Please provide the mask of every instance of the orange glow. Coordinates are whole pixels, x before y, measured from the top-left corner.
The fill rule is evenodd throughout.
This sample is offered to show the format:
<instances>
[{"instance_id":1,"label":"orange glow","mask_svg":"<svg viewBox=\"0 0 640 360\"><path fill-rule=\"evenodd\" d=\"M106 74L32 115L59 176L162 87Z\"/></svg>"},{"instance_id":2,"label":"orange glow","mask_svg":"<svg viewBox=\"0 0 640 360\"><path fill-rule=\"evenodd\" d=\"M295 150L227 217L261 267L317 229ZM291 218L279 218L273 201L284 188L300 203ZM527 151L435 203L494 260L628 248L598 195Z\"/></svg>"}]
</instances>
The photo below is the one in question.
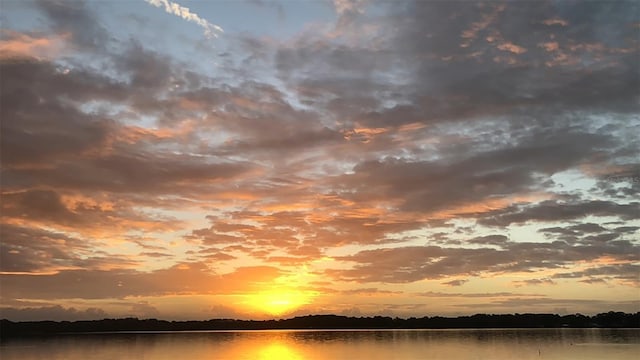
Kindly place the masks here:
<instances>
[{"instance_id":1,"label":"orange glow","mask_svg":"<svg viewBox=\"0 0 640 360\"><path fill-rule=\"evenodd\" d=\"M263 360L294 360L303 359L303 357L289 346L278 342L274 342L262 348L258 352L258 359Z\"/></svg>"},{"instance_id":2,"label":"orange glow","mask_svg":"<svg viewBox=\"0 0 640 360\"><path fill-rule=\"evenodd\" d=\"M288 331L270 331L266 332L259 332L241 336L235 341L231 342L226 346L215 349L215 353L210 356L202 356L199 358L233 359L272 360L298 360L314 358L312 353L289 335Z\"/></svg>"},{"instance_id":3,"label":"orange glow","mask_svg":"<svg viewBox=\"0 0 640 360\"><path fill-rule=\"evenodd\" d=\"M244 304L252 309L274 316L280 316L292 312L300 307L309 303L313 296L313 293L309 291L303 291L292 289L272 289L250 294L246 294Z\"/></svg>"},{"instance_id":4,"label":"orange glow","mask_svg":"<svg viewBox=\"0 0 640 360\"><path fill-rule=\"evenodd\" d=\"M195 122L189 120L182 121L176 126L172 128L148 128L137 126L123 126L117 134L115 134L115 139L110 139L133 144L146 139L151 139L155 140L162 139L183 139L194 131Z\"/></svg>"},{"instance_id":5,"label":"orange glow","mask_svg":"<svg viewBox=\"0 0 640 360\"><path fill-rule=\"evenodd\" d=\"M102 211L114 211L116 206L114 202L104 199L99 199L97 194L92 197L86 196L79 194L62 194L60 199L63 204L71 211L75 211L80 208L87 208L96 209Z\"/></svg>"},{"instance_id":6,"label":"orange glow","mask_svg":"<svg viewBox=\"0 0 640 360\"><path fill-rule=\"evenodd\" d=\"M280 212L291 211L306 210L313 209L313 205L309 203L301 202L299 203L289 203L265 205L266 206L261 207L261 210L271 212Z\"/></svg>"},{"instance_id":7,"label":"orange glow","mask_svg":"<svg viewBox=\"0 0 640 360\"><path fill-rule=\"evenodd\" d=\"M533 193L526 195L518 196L507 198L491 199L480 202L468 203L457 206L435 213L430 214L430 218L449 218L464 214L482 213L504 208L512 204L525 203L535 201L540 201L552 198L551 195L544 193Z\"/></svg>"},{"instance_id":8,"label":"orange glow","mask_svg":"<svg viewBox=\"0 0 640 360\"><path fill-rule=\"evenodd\" d=\"M0 42L0 59L10 58L12 56L26 56L45 57L50 58L55 56L60 52L64 45L65 41L71 37L70 33L56 34L46 37L39 37L4 29L0 33L3 38Z\"/></svg>"},{"instance_id":9,"label":"orange glow","mask_svg":"<svg viewBox=\"0 0 640 360\"><path fill-rule=\"evenodd\" d=\"M409 132L422 129L423 128L427 126L428 125L418 122L414 122L416 123L411 123L400 126L398 130L400 131L398 132Z\"/></svg>"}]
</instances>

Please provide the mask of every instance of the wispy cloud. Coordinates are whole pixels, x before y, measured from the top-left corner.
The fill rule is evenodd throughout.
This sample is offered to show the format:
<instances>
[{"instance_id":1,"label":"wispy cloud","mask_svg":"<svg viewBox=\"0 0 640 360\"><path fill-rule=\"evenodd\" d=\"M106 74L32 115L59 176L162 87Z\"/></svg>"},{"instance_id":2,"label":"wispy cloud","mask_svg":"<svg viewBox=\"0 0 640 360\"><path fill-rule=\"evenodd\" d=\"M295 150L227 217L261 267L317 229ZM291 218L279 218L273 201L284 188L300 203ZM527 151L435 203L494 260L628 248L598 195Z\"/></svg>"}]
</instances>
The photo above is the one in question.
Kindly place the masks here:
<instances>
[{"instance_id":1,"label":"wispy cloud","mask_svg":"<svg viewBox=\"0 0 640 360\"><path fill-rule=\"evenodd\" d=\"M166 12L180 17L190 22L195 23L204 29L205 36L209 38L214 37L218 37L218 33L222 33L223 29L219 26L211 23L192 12L188 8L167 0L144 0L148 3L157 7L163 7Z\"/></svg>"}]
</instances>

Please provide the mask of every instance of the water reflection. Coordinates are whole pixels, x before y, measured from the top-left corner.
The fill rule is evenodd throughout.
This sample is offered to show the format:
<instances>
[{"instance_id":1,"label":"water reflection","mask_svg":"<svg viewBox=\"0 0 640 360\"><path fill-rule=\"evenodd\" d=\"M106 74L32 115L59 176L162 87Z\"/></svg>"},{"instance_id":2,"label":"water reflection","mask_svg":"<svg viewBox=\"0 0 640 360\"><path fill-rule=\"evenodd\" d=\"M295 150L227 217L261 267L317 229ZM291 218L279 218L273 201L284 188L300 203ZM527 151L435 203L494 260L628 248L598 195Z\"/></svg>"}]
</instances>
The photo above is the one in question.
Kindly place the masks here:
<instances>
[{"instance_id":1,"label":"water reflection","mask_svg":"<svg viewBox=\"0 0 640 360\"><path fill-rule=\"evenodd\" d=\"M278 342L273 342L257 350L258 356L254 359L265 360L301 360L305 358L299 353L290 345Z\"/></svg>"},{"instance_id":2,"label":"water reflection","mask_svg":"<svg viewBox=\"0 0 640 360\"><path fill-rule=\"evenodd\" d=\"M517 359L521 360L530 359L637 359L640 354L640 329L515 329L511 330L419 330L319 331L246 331L224 332L143 333L90 334L58 336L24 339L3 339L0 343L0 356L3 360L58 359L74 360L85 359L172 359L295 360L422 359Z\"/></svg>"}]
</instances>

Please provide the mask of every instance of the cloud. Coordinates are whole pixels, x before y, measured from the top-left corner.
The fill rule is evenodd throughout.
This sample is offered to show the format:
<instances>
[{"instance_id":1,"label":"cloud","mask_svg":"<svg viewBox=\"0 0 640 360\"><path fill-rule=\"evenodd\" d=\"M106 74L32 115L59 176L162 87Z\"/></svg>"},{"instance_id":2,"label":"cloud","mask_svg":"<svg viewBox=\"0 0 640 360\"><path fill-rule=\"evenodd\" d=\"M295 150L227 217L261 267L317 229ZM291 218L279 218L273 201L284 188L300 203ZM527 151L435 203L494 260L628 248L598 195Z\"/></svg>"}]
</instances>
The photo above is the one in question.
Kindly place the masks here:
<instances>
[{"instance_id":1,"label":"cloud","mask_svg":"<svg viewBox=\"0 0 640 360\"><path fill-rule=\"evenodd\" d=\"M557 273L553 275L553 279L582 279L582 281L593 282L605 282L608 280L617 280L632 286L637 286L640 282L640 264L624 263L622 264L618 264L598 266L591 267L582 271Z\"/></svg>"},{"instance_id":2,"label":"cloud","mask_svg":"<svg viewBox=\"0 0 640 360\"><path fill-rule=\"evenodd\" d=\"M441 283L444 285L453 286L455 286L455 287L464 285L464 284L469 281L466 279L455 279L457 280L453 280Z\"/></svg>"},{"instance_id":3,"label":"cloud","mask_svg":"<svg viewBox=\"0 0 640 360\"><path fill-rule=\"evenodd\" d=\"M91 197L85 197L74 194L68 193L63 196L57 192L50 190L29 189L25 191L17 191L3 194L2 210L6 221L31 225L54 226L70 231L78 232L87 235L97 234L104 235L111 233L118 233L134 227L151 231L161 231L174 230L182 226L179 220L165 216L148 214L134 210L132 204L121 201L115 204L106 199L101 199L97 196Z\"/></svg>"},{"instance_id":4,"label":"cloud","mask_svg":"<svg viewBox=\"0 0 640 360\"><path fill-rule=\"evenodd\" d=\"M340 294L350 296L384 296L396 294L401 294L401 292L395 292L387 290L382 290L374 288L355 288L357 289L344 290L340 292Z\"/></svg>"},{"instance_id":5,"label":"cloud","mask_svg":"<svg viewBox=\"0 0 640 360\"><path fill-rule=\"evenodd\" d=\"M223 29L219 26L211 23L196 14L191 12L189 8L185 7L173 2L166 0L145 0L147 3L160 8L164 7L165 12L175 15L183 19L196 24L204 29L205 36L209 38L214 37L218 37L218 33L222 33Z\"/></svg>"},{"instance_id":6,"label":"cloud","mask_svg":"<svg viewBox=\"0 0 640 360\"><path fill-rule=\"evenodd\" d=\"M58 267L80 266L82 256L89 256L93 251L94 242L79 239L63 233L58 233L32 227L24 227L6 224L1 224L0 231L2 238L0 245L0 272L45 272L54 270Z\"/></svg>"},{"instance_id":7,"label":"cloud","mask_svg":"<svg viewBox=\"0 0 640 360\"><path fill-rule=\"evenodd\" d=\"M335 10L338 15L342 15L349 12L355 12L359 13L364 12L362 8L365 2L364 0L334 0L333 3Z\"/></svg>"},{"instance_id":8,"label":"cloud","mask_svg":"<svg viewBox=\"0 0 640 360\"><path fill-rule=\"evenodd\" d=\"M409 246L359 251L352 255L337 257L336 260L352 262L353 266L346 269L328 269L327 274L340 280L360 282L403 283L415 282L426 279L441 279L452 276L479 276L483 274L495 275L514 273L533 273L539 270L549 270L554 271L575 263L592 261L605 257L629 264L639 260L637 253L638 245L629 241L616 241L570 245L563 242L557 241L552 243L513 242L503 243L501 249L428 246ZM614 268L610 271L621 270L625 268Z\"/></svg>"},{"instance_id":9,"label":"cloud","mask_svg":"<svg viewBox=\"0 0 640 360\"><path fill-rule=\"evenodd\" d=\"M419 122L431 123L488 115L492 116L519 113L525 106L531 114L541 112L552 103L558 112L536 116L541 121L556 121L568 109L586 109L637 112L635 95L640 75L634 63L633 20L628 14L638 7L630 2L597 5L571 4L562 9L562 16L570 14L571 29L542 24L557 15L559 9L549 4L482 2L461 6L439 2L412 1L400 6L379 5L386 15L368 20L384 25L389 31L377 38L374 46L364 43L348 46L309 35L296 42L276 49L275 61L281 77L303 96L312 93L306 84L330 81L343 83L340 97L351 100L353 93L359 94L373 104L383 104L383 98L389 105L372 110L383 112L397 104L410 105L419 114ZM333 101L333 93L314 88L315 104L321 105ZM537 46L554 38L564 59ZM336 113L343 122L361 120L360 116L369 111L365 108L359 113ZM346 13L358 8L352 1L338 7ZM609 20L591 15L600 11L610 14ZM625 25L619 26L613 18L622 20ZM387 74L383 83L377 74ZM601 44L599 48L585 44ZM397 117L390 117L397 121L404 121Z\"/></svg>"},{"instance_id":10,"label":"cloud","mask_svg":"<svg viewBox=\"0 0 640 360\"><path fill-rule=\"evenodd\" d=\"M517 205L484 214L477 222L481 224L491 226L507 226L514 223L523 223L529 221L545 222L556 221L564 221L568 220L581 219L587 216L599 216L603 217L610 216L618 217L628 220L635 219L640 208L640 203L634 202L626 204L603 200L581 201L577 201L567 202L555 200L547 200L536 204L522 205Z\"/></svg>"},{"instance_id":11,"label":"cloud","mask_svg":"<svg viewBox=\"0 0 640 360\"><path fill-rule=\"evenodd\" d=\"M546 278L536 279L538 278L534 278L530 279L522 280L515 281L513 282L514 286L518 287L523 286L530 286L549 285L553 285L557 284L552 279Z\"/></svg>"},{"instance_id":12,"label":"cloud","mask_svg":"<svg viewBox=\"0 0 640 360\"><path fill-rule=\"evenodd\" d=\"M100 320L110 317L107 313L101 309L92 307L83 310L79 310L74 307L70 307L66 308L59 305L54 305L50 306L18 308L8 307L0 307L0 318L7 319L14 321L41 321L45 320L52 321L68 321L91 320Z\"/></svg>"},{"instance_id":13,"label":"cloud","mask_svg":"<svg viewBox=\"0 0 640 360\"><path fill-rule=\"evenodd\" d=\"M497 292L475 293L462 293L440 292L428 291L430 292L425 292L415 294L420 297L437 298L455 298L459 297L468 298L496 298L501 299L513 297L520 297L518 298L527 297L540 297L543 295L539 294L513 293L514 292Z\"/></svg>"},{"instance_id":14,"label":"cloud","mask_svg":"<svg viewBox=\"0 0 640 360\"><path fill-rule=\"evenodd\" d=\"M196 187L214 183L250 171L252 165L193 155L186 151L174 151L184 141L189 141L189 135L167 131L167 135L151 131L142 132L123 124L115 115L86 110L83 106L90 102L103 102L112 106L130 106L142 110L144 101L157 102L164 83L159 81L170 66L159 57L133 46L116 60L124 74L131 74L131 86L87 69L77 68L67 72L54 63L30 58L9 61L4 59L0 64L3 79L0 89L3 101L1 112L3 140L2 162L3 166L2 179L5 190L24 190L30 188L52 188L86 192L105 191L109 193L137 193L151 191L170 193L191 192Z\"/></svg>"},{"instance_id":15,"label":"cloud","mask_svg":"<svg viewBox=\"0 0 640 360\"><path fill-rule=\"evenodd\" d=\"M160 318L160 313L157 308L151 305L145 301L140 301L142 302L133 303L130 310L133 316L136 317L145 319L152 318Z\"/></svg>"},{"instance_id":16,"label":"cloud","mask_svg":"<svg viewBox=\"0 0 640 360\"><path fill-rule=\"evenodd\" d=\"M458 304L457 308L477 309L473 311L491 312L497 309L503 309L502 312L535 313L555 313L566 314L575 313L574 309L579 306L584 314L597 314L604 308L633 313L639 304L638 301L611 301L591 299L567 298L516 298L498 299L491 302Z\"/></svg>"},{"instance_id":17,"label":"cloud","mask_svg":"<svg viewBox=\"0 0 640 360\"><path fill-rule=\"evenodd\" d=\"M554 135L542 129L541 132L526 135L514 145L495 144L494 148L484 151L477 149L472 152L466 152L463 144L458 148L461 154L450 153L445 157L432 161L393 158L389 157L384 160L365 161L353 167L353 173L337 178L337 186L344 188L352 188L351 196L352 200L368 199L393 199L399 201L399 210L431 212L456 209L462 206L487 203L491 199L510 198L517 195L532 194L545 190L545 184L539 180L537 174L554 174L576 166L589 158L592 151L604 151L611 146L611 139L606 135L557 131ZM591 145L587 148L586 143L579 139L584 139ZM368 184L361 187L356 184Z\"/></svg>"},{"instance_id":18,"label":"cloud","mask_svg":"<svg viewBox=\"0 0 640 360\"><path fill-rule=\"evenodd\" d=\"M606 228L598 224L592 223L582 223L576 225L565 227L558 227L544 228L537 230L540 232L550 233L554 233L572 236L573 235L579 235L585 233L598 233L606 231Z\"/></svg>"},{"instance_id":19,"label":"cloud","mask_svg":"<svg viewBox=\"0 0 640 360\"><path fill-rule=\"evenodd\" d=\"M0 30L0 53L1 51L0 59L11 58L35 57L36 58L55 58L64 48L67 37L65 34L59 35L46 36L42 34L34 34L22 33L6 29Z\"/></svg>"},{"instance_id":20,"label":"cloud","mask_svg":"<svg viewBox=\"0 0 640 360\"><path fill-rule=\"evenodd\" d=\"M92 269L62 270L52 275L12 274L0 274L0 283L3 289L2 297L10 299L89 299L122 299L132 297L178 295L219 294L229 294L255 291L261 283L270 282L282 274L281 270L268 266L240 267L229 273L219 275L212 273L205 262L197 263L179 263L169 268L146 272L127 269L94 270Z\"/></svg>"},{"instance_id":21,"label":"cloud","mask_svg":"<svg viewBox=\"0 0 640 360\"><path fill-rule=\"evenodd\" d=\"M71 43L81 50L100 53L105 51L109 44L110 36L107 30L101 23L98 16L89 8L84 0L75 1L61 0L38 0L36 3L38 9L44 14L51 24L54 31L59 34L69 34L71 39Z\"/></svg>"}]
</instances>

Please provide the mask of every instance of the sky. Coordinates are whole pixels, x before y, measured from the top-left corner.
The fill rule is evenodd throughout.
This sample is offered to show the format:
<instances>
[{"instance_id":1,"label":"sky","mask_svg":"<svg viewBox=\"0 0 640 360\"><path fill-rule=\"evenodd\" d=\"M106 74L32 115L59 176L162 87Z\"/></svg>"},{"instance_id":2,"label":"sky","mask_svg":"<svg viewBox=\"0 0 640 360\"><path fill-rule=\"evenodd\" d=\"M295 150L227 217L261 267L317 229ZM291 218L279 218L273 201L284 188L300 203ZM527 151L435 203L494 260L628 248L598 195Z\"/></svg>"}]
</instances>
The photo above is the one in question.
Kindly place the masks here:
<instances>
[{"instance_id":1,"label":"sky","mask_svg":"<svg viewBox=\"0 0 640 360\"><path fill-rule=\"evenodd\" d=\"M481 313L596 313L610 311L640 312L640 3L628 1L431 1L315 0L188 1L184 0L38 1L1 0L0 9L1 230L0 235L0 317L15 320L69 320L132 317L177 320L223 318L262 319L314 314L409 316L454 316Z\"/></svg>"}]
</instances>

